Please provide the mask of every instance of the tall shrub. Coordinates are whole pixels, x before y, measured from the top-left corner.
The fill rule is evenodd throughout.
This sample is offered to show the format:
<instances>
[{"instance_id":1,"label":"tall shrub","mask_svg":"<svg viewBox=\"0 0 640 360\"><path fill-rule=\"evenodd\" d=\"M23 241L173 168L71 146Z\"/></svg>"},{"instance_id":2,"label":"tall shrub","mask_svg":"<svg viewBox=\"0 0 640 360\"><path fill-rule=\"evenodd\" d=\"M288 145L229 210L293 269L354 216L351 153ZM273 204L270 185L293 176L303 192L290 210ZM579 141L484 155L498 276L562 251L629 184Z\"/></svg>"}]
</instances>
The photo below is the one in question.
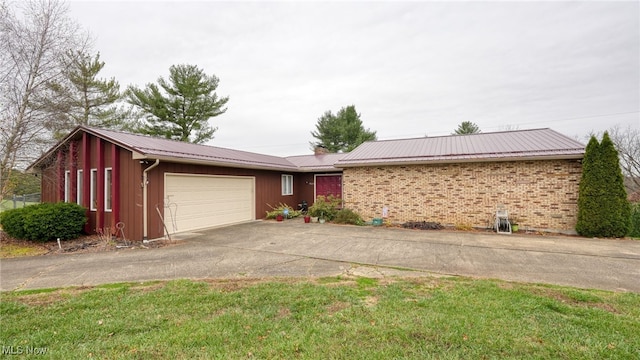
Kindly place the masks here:
<instances>
[{"instance_id":1,"label":"tall shrub","mask_svg":"<svg viewBox=\"0 0 640 360\"><path fill-rule=\"evenodd\" d=\"M600 162L599 149L600 145L595 136L592 136L586 147L584 157L582 163L582 174L579 186L578 211L576 230L581 236L597 236L598 230L598 223L600 222L598 208L598 199L601 197L602 187L598 182L601 167Z\"/></svg>"},{"instance_id":2,"label":"tall shrub","mask_svg":"<svg viewBox=\"0 0 640 360\"><path fill-rule=\"evenodd\" d=\"M618 152L615 147L607 132L605 132L600 145L600 155L603 169L602 173L605 190L601 204L603 227L601 237L624 237L629 233L631 222L631 208L624 185L624 177L620 165Z\"/></svg>"},{"instance_id":3,"label":"tall shrub","mask_svg":"<svg viewBox=\"0 0 640 360\"><path fill-rule=\"evenodd\" d=\"M593 135L586 148L583 163L583 169L581 181L579 186L578 215L576 230L581 236L596 237L623 237L628 233L630 225L630 206L627 200L617 152L607 133L605 133L601 144Z\"/></svg>"}]
</instances>

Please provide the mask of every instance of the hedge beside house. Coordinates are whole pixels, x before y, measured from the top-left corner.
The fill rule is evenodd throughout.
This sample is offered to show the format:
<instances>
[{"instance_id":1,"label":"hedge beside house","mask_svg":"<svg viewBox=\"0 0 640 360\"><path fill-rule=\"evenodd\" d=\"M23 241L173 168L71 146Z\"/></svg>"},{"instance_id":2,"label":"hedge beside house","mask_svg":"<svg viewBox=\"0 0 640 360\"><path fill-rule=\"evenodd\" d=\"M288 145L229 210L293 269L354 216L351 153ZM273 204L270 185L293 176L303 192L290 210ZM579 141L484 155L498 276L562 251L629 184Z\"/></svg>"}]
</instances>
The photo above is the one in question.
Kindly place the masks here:
<instances>
[{"instance_id":1,"label":"hedge beside house","mask_svg":"<svg viewBox=\"0 0 640 360\"><path fill-rule=\"evenodd\" d=\"M60 202L61 203L43 203L6 211L0 214L0 224L5 232L10 236L16 238L43 242L59 238L62 240L77 238L82 234L83 228L87 221L86 213L86 209L76 204Z\"/></svg>"}]
</instances>

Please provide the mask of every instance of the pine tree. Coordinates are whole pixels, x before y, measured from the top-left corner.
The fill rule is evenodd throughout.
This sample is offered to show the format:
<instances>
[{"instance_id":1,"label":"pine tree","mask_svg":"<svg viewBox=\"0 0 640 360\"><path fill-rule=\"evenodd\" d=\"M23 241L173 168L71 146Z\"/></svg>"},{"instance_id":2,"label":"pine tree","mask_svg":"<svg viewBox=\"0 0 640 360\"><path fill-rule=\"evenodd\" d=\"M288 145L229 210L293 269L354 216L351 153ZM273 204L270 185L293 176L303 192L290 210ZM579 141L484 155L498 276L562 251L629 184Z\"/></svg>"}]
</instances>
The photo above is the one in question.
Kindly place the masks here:
<instances>
[{"instance_id":1,"label":"pine tree","mask_svg":"<svg viewBox=\"0 0 640 360\"><path fill-rule=\"evenodd\" d=\"M223 114L227 110L225 106L230 97L219 98L215 92L218 86L219 80L215 75L208 75L201 69L193 65L172 65L170 69L169 79L159 78L157 84L148 84L144 90L131 86L126 93L127 101L139 109L145 118L141 125L134 130L147 135L160 136L170 139L201 144L211 139L217 128L209 125L208 121L213 117Z\"/></svg>"},{"instance_id":2,"label":"pine tree","mask_svg":"<svg viewBox=\"0 0 640 360\"><path fill-rule=\"evenodd\" d=\"M360 115L357 112L354 105L341 108L335 116L330 111L326 111L318 120L315 131L310 132L319 141L311 143L312 148L319 146L326 148L330 153L343 152L350 152L365 141L372 141L376 140L376 132L364 128Z\"/></svg>"},{"instance_id":3,"label":"pine tree","mask_svg":"<svg viewBox=\"0 0 640 360\"><path fill-rule=\"evenodd\" d=\"M66 53L64 58L65 68L62 81L51 82L47 83L48 91L47 96L41 100L45 108L51 116L48 126L54 133L54 137L59 138L64 136L77 125L85 125L103 128L119 128L124 120L118 113L117 108L114 104L120 99L119 83L113 78L108 80L97 78L98 73L103 69L105 63L100 58L99 52L93 57L81 51L70 52Z\"/></svg>"},{"instance_id":4,"label":"pine tree","mask_svg":"<svg viewBox=\"0 0 640 360\"><path fill-rule=\"evenodd\" d=\"M457 129L456 129L452 135L461 135L470 134L481 133L480 129L478 125L472 122L468 121L465 121L460 124L459 124Z\"/></svg>"}]
</instances>

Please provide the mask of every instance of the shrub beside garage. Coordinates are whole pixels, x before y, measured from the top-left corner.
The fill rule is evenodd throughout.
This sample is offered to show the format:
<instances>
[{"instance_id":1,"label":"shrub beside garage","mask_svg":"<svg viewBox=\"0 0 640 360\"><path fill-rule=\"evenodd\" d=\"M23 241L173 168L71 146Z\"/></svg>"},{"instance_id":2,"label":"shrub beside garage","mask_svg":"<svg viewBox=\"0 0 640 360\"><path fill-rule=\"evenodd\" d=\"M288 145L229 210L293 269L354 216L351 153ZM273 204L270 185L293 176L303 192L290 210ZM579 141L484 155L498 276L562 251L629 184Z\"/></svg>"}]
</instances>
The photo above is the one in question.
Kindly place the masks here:
<instances>
[{"instance_id":1,"label":"shrub beside garage","mask_svg":"<svg viewBox=\"0 0 640 360\"><path fill-rule=\"evenodd\" d=\"M15 238L43 242L59 238L62 240L74 239L82 235L83 229L87 221L86 212L85 208L77 204L60 202L61 203L45 203L33 205L22 208L13 209L0 213L0 224L7 235Z\"/></svg>"}]
</instances>

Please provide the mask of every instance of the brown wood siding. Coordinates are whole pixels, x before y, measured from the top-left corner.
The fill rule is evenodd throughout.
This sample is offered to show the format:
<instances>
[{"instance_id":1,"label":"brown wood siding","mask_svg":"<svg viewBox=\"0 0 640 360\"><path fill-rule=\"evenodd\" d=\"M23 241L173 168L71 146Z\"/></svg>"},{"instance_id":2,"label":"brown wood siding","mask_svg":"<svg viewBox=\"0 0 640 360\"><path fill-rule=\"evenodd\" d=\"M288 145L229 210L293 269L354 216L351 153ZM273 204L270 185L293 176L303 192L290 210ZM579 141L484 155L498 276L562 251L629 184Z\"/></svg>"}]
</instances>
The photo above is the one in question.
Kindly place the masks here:
<instances>
[{"instance_id":1,"label":"brown wood siding","mask_svg":"<svg viewBox=\"0 0 640 360\"><path fill-rule=\"evenodd\" d=\"M255 177L255 219L263 219L267 211L281 203L286 204L295 209L305 199L310 206L313 202L314 180L314 173L304 173L258 170L160 162L159 166L149 171L148 196L148 239L163 237L164 232L156 207L157 205L164 218L164 173L171 173L240 176ZM131 152L108 142L103 142L103 168L114 168L114 154L119 159L119 170L114 175L113 181L119 182L119 201L113 201L114 206L119 203L119 211L109 212L102 211L103 229L120 236L115 227L117 221L124 223L124 233L127 239L139 241L144 237L143 211L143 186L142 182L143 170L153 164L155 160L147 160L145 164L138 160L133 160ZM70 139L77 142L75 146L75 170L83 170L85 175L82 186L86 189L82 205L89 208L90 204L90 170L99 168L98 138L87 134L89 156L85 163L84 158L84 149L81 138ZM42 197L43 202L55 202L63 200L59 197L60 188L65 184L60 182L57 153L55 153L46 167L41 169ZM281 193L281 178L283 174L294 175L294 195L284 197ZM88 211L89 222L86 228L87 232L93 233L100 227L97 223L98 211ZM68 161L68 145L60 148L65 152L64 170L72 170L74 161ZM100 170L98 176L104 177L104 170ZM118 215L119 219L111 218L114 214ZM105 192L102 187L99 192ZM75 178L75 173L71 175Z\"/></svg>"},{"instance_id":2,"label":"brown wood siding","mask_svg":"<svg viewBox=\"0 0 640 360\"><path fill-rule=\"evenodd\" d=\"M57 189L58 183L55 174L55 166L51 166L43 170L39 175L41 179L41 202L53 203L58 201L57 196Z\"/></svg>"},{"instance_id":3,"label":"brown wood siding","mask_svg":"<svg viewBox=\"0 0 640 360\"><path fill-rule=\"evenodd\" d=\"M120 181L119 201L114 201L113 204L120 204L119 220L125 224L124 230L126 238L142 240L142 208L141 167L138 160L133 160L131 152L115 145L107 142L103 142L104 157L103 166L107 168L114 168L114 163L112 159L115 146L115 154L119 157L120 167L118 178L112 181ZM68 154L64 157L64 170L73 171L72 178L76 178L76 170L81 170L86 174L90 174L91 169L98 169L99 162L98 157L98 138L89 135L89 151L88 168L85 170L84 151L80 140L76 143L74 161L69 161ZM64 186L64 178L58 179L58 162L56 154L49 165L41 170L42 202L57 202L63 200L58 193ZM88 211L88 224L86 228L87 232L94 233L99 230L116 234L116 219L112 217L114 212L103 211L104 203L99 211ZM86 196L81 205L88 208L90 204L90 197ZM97 224L97 213L102 213L103 219L103 226ZM90 189L90 176L86 176L89 182L81 184L86 189ZM104 177L104 170L98 171L98 176ZM98 189L99 194L104 194L104 188ZM75 193L71 198L75 200ZM91 194L88 190L85 194ZM117 196L114 192L111 196Z\"/></svg>"},{"instance_id":4,"label":"brown wood siding","mask_svg":"<svg viewBox=\"0 0 640 360\"><path fill-rule=\"evenodd\" d=\"M312 205L314 201L314 173L300 173L298 174L294 174L294 194L296 198L296 204L300 204L303 200L307 202L308 206Z\"/></svg>"},{"instance_id":5,"label":"brown wood siding","mask_svg":"<svg viewBox=\"0 0 640 360\"><path fill-rule=\"evenodd\" d=\"M157 205L164 218L164 173L171 173L199 174L210 175L246 176L255 178L255 219L264 219L267 211L271 210L271 206L276 206L280 203L286 204L296 209L301 199L296 192L296 180L301 175L291 172L285 172L206 166L189 164L167 163L161 162L159 166L149 171L149 188L148 192L149 200L149 232L148 236L150 239L163 237L164 230L156 209ZM281 196L281 177L284 174L294 175L294 196Z\"/></svg>"},{"instance_id":6,"label":"brown wood siding","mask_svg":"<svg viewBox=\"0 0 640 360\"><path fill-rule=\"evenodd\" d=\"M139 160L132 160L132 152L118 147L118 155L120 159L120 172L118 180L120 183L120 221L124 223L124 231L127 239L142 240L143 236L143 225L142 212L143 210L142 167Z\"/></svg>"}]
</instances>

